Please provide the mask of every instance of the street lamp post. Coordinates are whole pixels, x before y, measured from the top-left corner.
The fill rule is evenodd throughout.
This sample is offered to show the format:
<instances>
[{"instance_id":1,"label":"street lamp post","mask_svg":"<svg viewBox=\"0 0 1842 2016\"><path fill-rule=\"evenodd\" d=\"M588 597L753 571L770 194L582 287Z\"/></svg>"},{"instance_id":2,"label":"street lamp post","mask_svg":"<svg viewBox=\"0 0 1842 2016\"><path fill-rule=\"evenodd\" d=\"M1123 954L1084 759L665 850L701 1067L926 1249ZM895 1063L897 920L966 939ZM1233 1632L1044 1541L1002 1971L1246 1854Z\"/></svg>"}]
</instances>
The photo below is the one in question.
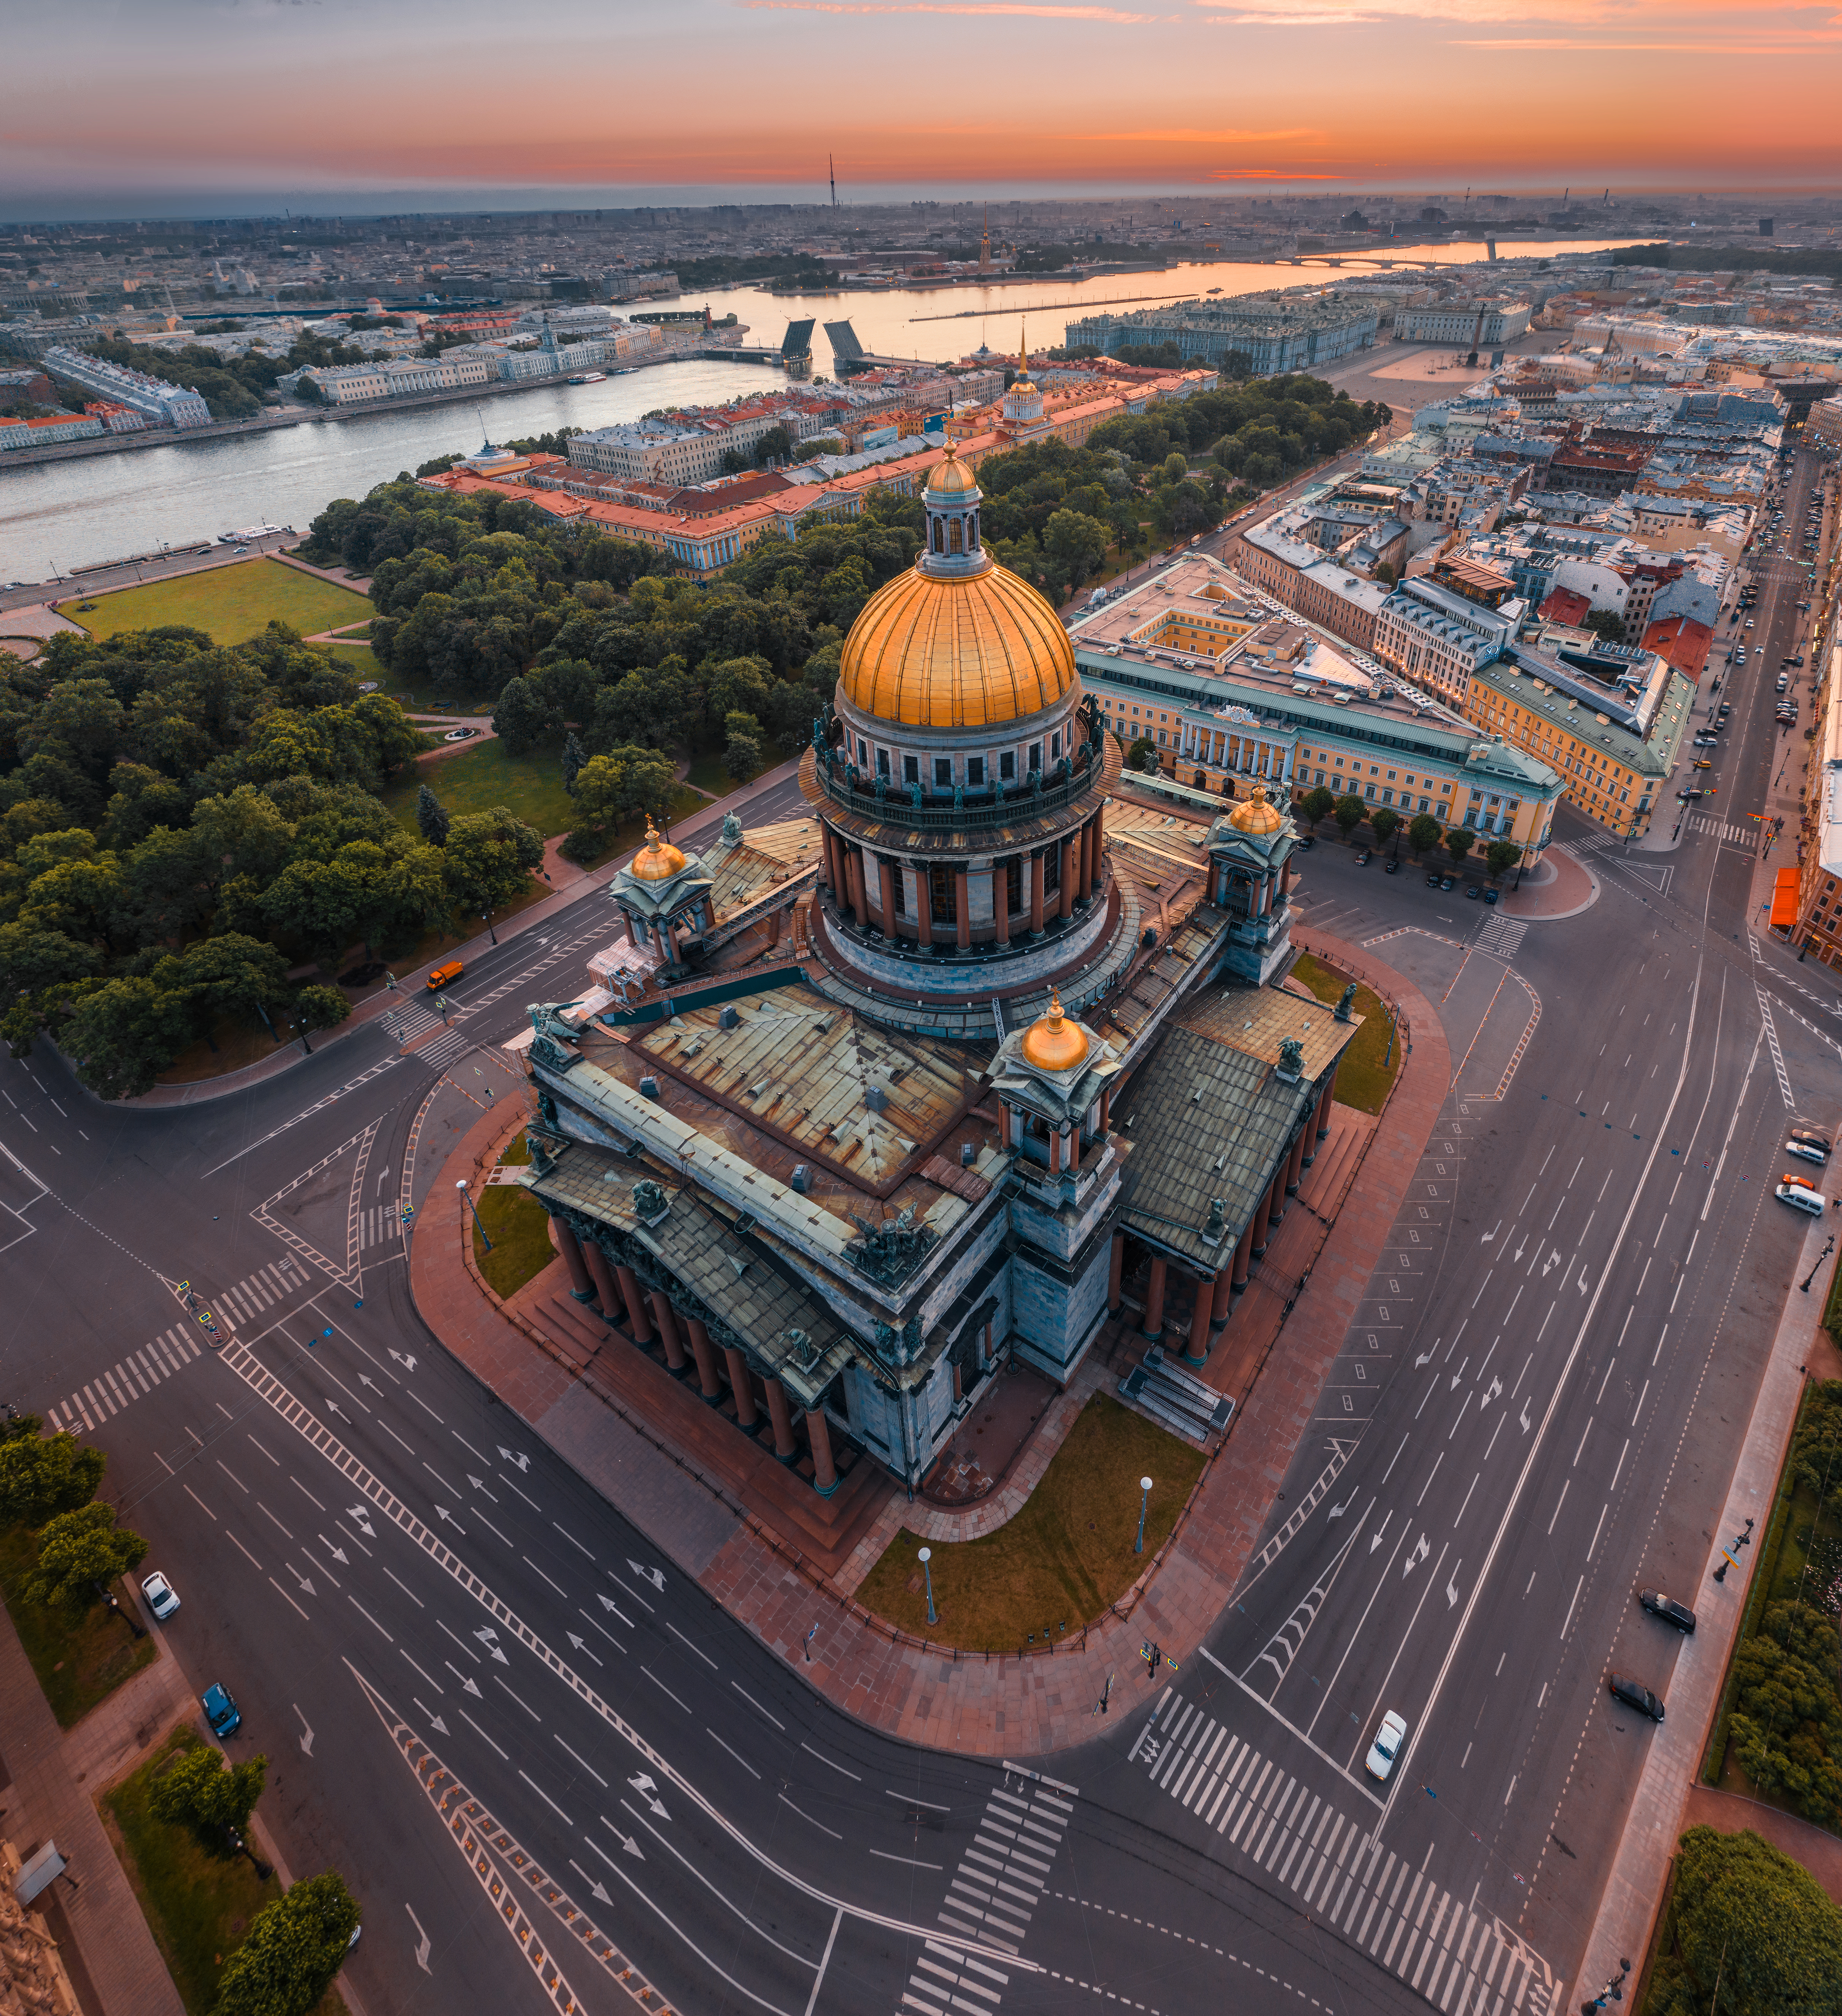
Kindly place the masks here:
<instances>
[{"instance_id":1,"label":"street lamp post","mask_svg":"<svg viewBox=\"0 0 1842 2016\"><path fill-rule=\"evenodd\" d=\"M924 1546L919 1550L918 1558L923 1568L926 1582L928 1623L931 1625L938 1623L932 1589L930 1567L931 1550Z\"/></svg>"},{"instance_id":2,"label":"street lamp post","mask_svg":"<svg viewBox=\"0 0 1842 2016\"><path fill-rule=\"evenodd\" d=\"M483 920L487 925L491 943L496 947L497 944L496 934L493 930L489 911L483 911L482 915Z\"/></svg>"},{"instance_id":3,"label":"street lamp post","mask_svg":"<svg viewBox=\"0 0 1842 2016\"><path fill-rule=\"evenodd\" d=\"M1834 1250L1836 1241L1833 1234L1828 1237L1810 1273L1799 1284L1801 1291L1808 1293L1812 1282L1823 1261Z\"/></svg>"},{"instance_id":4,"label":"street lamp post","mask_svg":"<svg viewBox=\"0 0 1842 2016\"><path fill-rule=\"evenodd\" d=\"M1142 1552L1149 1490L1153 1488L1153 1480L1148 1476L1140 1479L1142 1494L1141 1511L1134 1552L1138 1554Z\"/></svg>"},{"instance_id":5,"label":"street lamp post","mask_svg":"<svg viewBox=\"0 0 1842 2016\"><path fill-rule=\"evenodd\" d=\"M463 1179L457 1181L456 1187L471 1210L475 1224L487 1251L491 1251L493 1244L486 1232L475 1201L471 1197L467 1181Z\"/></svg>"},{"instance_id":6,"label":"street lamp post","mask_svg":"<svg viewBox=\"0 0 1842 2016\"><path fill-rule=\"evenodd\" d=\"M1736 1564L1739 1549L1750 1543L1754 1521L1749 1517L1745 1523L1745 1530L1725 1551L1721 1565L1715 1572L1713 1579L1718 1583L1724 1583L1728 1567Z\"/></svg>"}]
</instances>

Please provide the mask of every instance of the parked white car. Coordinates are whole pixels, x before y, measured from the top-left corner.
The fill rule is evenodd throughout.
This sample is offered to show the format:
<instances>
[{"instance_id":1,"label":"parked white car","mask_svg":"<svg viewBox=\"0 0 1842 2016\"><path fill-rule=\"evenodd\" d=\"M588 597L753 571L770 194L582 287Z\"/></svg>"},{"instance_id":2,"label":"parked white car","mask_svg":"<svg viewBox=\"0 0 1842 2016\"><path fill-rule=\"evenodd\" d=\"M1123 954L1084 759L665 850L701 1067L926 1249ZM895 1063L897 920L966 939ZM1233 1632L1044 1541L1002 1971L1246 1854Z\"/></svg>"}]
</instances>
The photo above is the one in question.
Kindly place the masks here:
<instances>
[{"instance_id":1,"label":"parked white car","mask_svg":"<svg viewBox=\"0 0 1842 2016\"><path fill-rule=\"evenodd\" d=\"M1408 1730L1405 1721L1398 1712L1390 1710L1384 1712L1365 1764L1367 1772L1379 1781L1385 1782L1390 1774Z\"/></svg>"},{"instance_id":2,"label":"parked white car","mask_svg":"<svg viewBox=\"0 0 1842 2016\"><path fill-rule=\"evenodd\" d=\"M142 1586L142 1593L156 1618L163 1621L175 1613L181 1606L181 1600L164 1575L156 1571L144 1579Z\"/></svg>"}]
</instances>

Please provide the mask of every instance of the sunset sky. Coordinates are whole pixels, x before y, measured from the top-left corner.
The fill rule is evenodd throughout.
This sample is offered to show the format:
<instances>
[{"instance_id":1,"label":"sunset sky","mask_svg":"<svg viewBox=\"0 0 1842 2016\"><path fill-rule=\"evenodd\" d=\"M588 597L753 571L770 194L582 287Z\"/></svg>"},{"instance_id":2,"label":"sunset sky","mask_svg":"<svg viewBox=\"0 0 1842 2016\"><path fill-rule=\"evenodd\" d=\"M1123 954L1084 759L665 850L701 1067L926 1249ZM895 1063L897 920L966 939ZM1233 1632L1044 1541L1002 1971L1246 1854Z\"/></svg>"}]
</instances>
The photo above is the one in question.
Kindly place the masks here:
<instances>
[{"instance_id":1,"label":"sunset sky","mask_svg":"<svg viewBox=\"0 0 1842 2016\"><path fill-rule=\"evenodd\" d=\"M1803 188L1833 185L1842 153L1842 10L1711 0L1197 0L1175 5L1047 4L1045 0L563 0L517 8L489 0L65 0L14 14L7 35L12 89L0 127L0 209L16 218L297 207L431 207L531 194L534 202L810 199L822 193L828 149L846 197L1200 192L1223 184L1343 188Z\"/></svg>"}]
</instances>

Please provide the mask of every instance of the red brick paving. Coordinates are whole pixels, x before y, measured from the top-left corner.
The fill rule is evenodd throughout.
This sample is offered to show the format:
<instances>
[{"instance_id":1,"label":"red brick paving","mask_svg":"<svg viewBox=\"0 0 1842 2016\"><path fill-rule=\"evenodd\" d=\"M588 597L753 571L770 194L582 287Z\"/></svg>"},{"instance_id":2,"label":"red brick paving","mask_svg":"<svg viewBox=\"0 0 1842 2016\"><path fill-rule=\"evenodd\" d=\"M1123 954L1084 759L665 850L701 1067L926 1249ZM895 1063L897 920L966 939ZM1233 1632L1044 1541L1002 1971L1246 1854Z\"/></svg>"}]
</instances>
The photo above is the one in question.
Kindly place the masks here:
<instances>
[{"instance_id":1,"label":"red brick paving","mask_svg":"<svg viewBox=\"0 0 1842 2016\"><path fill-rule=\"evenodd\" d=\"M1033 1755L1086 1740L1093 1707L1110 1676L1128 1691L1143 1679L1137 1648L1149 1636L1181 1661L1191 1654L1226 1605L1299 1445L1445 1097L1451 1074L1450 1053L1433 1006L1413 985L1358 946L1315 932L1313 948L1393 1001L1408 1049L1405 1067L1329 1233L1310 1207L1294 1198L1268 1261L1286 1270L1264 1289L1250 1289L1211 1354L1211 1381L1243 1395L1230 1432L1210 1463L1176 1532L1113 1613L1049 1654L995 1658L894 1640L828 1575L800 1571L758 1518L741 1522L709 1557L699 1578L708 1593L839 1707L892 1734L933 1747L984 1755ZM468 1269L461 1222L423 1225L416 1233L411 1280L417 1305L435 1334L534 1426L579 1376L550 1358L480 1293ZM455 1168L480 1165L508 1129L504 1114L484 1118L455 1154ZM640 1394L649 1429L667 1428L656 1402L697 1403L660 1373L670 1395ZM613 1497L619 1509L649 1533L657 1524L649 1504ZM1314 1201L1326 1207L1347 1179L1334 1169ZM1308 1277L1288 1311L1294 1261ZM803 1657L806 1633L816 1622L810 1664ZM652 1536L671 1553L670 1531ZM453 1186L446 1170L434 1191Z\"/></svg>"}]
</instances>

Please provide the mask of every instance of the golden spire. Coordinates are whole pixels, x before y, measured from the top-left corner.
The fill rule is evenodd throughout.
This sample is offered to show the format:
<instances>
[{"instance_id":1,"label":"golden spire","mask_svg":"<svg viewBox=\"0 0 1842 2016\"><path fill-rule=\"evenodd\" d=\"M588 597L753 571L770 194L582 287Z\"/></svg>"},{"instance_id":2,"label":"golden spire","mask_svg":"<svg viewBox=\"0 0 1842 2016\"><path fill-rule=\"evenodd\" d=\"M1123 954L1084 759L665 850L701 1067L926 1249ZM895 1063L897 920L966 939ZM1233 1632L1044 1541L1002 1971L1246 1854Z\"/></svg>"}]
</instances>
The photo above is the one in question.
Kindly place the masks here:
<instances>
[{"instance_id":1,"label":"golden spire","mask_svg":"<svg viewBox=\"0 0 1842 2016\"><path fill-rule=\"evenodd\" d=\"M1068 1071L1085 1061L1090 1049L1089 1039L1081 1028L1065 1018L1058 988L1052 988L1048 1011L1025 1031L1020 1047L1024 1059L1038 1069L1056 1073Z\"/></svg>"}]
</instances>

